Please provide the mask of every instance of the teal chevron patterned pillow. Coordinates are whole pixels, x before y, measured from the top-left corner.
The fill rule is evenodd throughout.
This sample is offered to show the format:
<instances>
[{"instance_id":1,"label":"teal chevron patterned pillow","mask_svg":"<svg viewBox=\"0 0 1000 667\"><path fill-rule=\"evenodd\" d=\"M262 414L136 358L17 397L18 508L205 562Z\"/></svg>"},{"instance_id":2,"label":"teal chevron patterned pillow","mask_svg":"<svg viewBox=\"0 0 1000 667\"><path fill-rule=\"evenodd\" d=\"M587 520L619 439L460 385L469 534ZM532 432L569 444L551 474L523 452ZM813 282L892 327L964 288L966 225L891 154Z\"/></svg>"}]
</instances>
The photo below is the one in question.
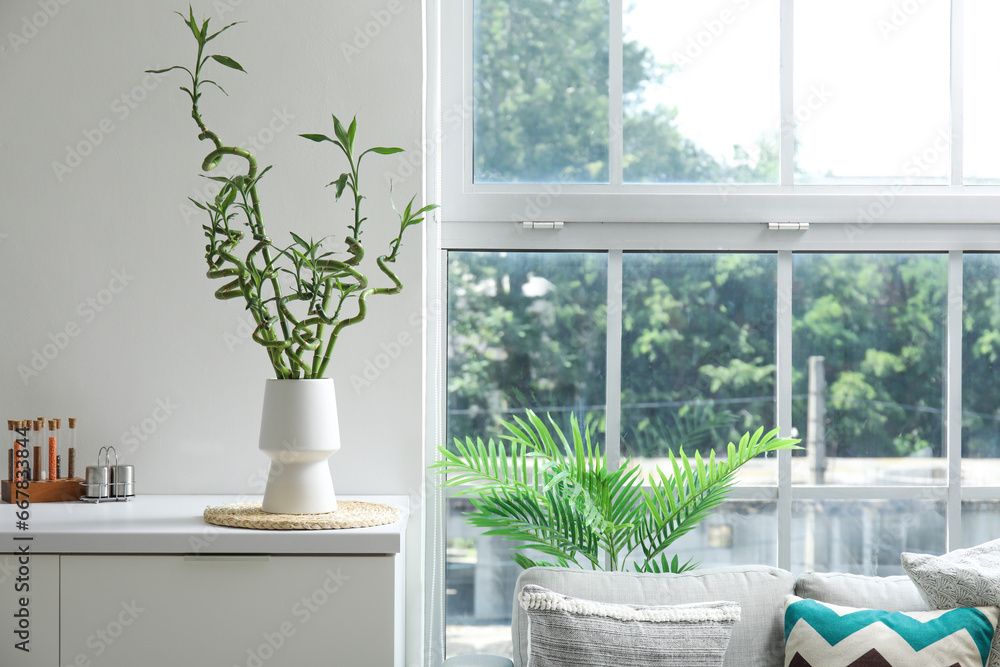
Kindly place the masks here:
<instances>
[{"instance_id":1,"label":"teal chevron patterned pillow","mask_svg":"<svg viewBox=\"0 0 1000 667\"><path fill-rule=\"evenodd\" d=\"M982 667L986 664L1000 611L996 606L919 612L894 612L838 606L790 595L785 600L785 667Z\"/></svg>"}]
</instances>

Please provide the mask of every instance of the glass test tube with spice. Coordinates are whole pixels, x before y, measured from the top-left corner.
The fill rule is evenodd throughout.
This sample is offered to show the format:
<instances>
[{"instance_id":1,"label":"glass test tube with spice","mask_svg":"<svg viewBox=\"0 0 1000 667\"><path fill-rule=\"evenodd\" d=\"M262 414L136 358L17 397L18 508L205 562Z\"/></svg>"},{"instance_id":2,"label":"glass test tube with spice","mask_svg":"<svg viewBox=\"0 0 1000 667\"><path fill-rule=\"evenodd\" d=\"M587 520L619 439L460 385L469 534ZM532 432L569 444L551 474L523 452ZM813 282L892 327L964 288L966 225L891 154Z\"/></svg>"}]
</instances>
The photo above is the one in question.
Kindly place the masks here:
<instances>
[{"instance_id":1,"label":"glass test tube with spice","mask_svg":"<svg viewBox=\"0 0 1000 667\"><path fill-rule=\"evenodd\" d=\"M39 457L36 464L37 470L37 474L33 474L33 479L40 480L48 480L48 468L47 441L43 436L44 425L40 419L28 420L32 430L32 439L35 444L35 449L39 451Z\"/></svg>"},{"instance_id":2,"label":"glass test tube with spice","mask_svg":"<svg viewBox=\"0 0 1000 667\"><path fill-rule=\"evenodd\" d=\"M51 418L48 422L48 480L53 481L57 479L57 473L58 431L57 420Z\"/></svg>"},{"instance_id":3,"label":"glass test tube with spice","mask_svg":"<svg viewBox=\"0 0 1000 667\"><path fill-rule=\"evenodd\" d=\"M68 457L67 462L67 477L72 479L76 477L75 470L75 460L77 444L77 418L68 418L68 424L69 428L68 435L69 440L67 453Z\"/></svg>"},{"instance_id":4,"label":"glass test tube with spice","mask_svg":"<svg viewBox=\"0 0 1000 667\"><path fill-rule=\"evenodd\" d=\"M7 420L8 432L8 482L14 482L15 463L14 420L9 419Z\"/></svg>"}]
</instances>

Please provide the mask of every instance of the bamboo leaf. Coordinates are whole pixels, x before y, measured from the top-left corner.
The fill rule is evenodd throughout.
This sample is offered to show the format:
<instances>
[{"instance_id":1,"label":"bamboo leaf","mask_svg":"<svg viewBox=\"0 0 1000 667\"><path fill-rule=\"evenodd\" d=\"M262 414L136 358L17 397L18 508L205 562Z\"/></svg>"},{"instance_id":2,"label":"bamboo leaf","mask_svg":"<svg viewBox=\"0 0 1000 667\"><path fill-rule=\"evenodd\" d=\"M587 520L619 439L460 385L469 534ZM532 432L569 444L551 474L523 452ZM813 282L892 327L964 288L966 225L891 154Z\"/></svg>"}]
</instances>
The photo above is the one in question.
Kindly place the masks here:
<instances>
[{"instance_id":1,"label":"bamboo leaf","mask_svg":"<svg viewBox=\"0 0 1000 667\"><path fill-rule=\"evenodd\" d=\"M190 75L191 74L190 70L185 67L181 66L173 66L168 68L162 69L153 69L145 70L146 73L161 74L177 69L182 70L186 72Z\"/></svg>"},{"instance_id":2,"label":"bamboo leaf","mask_svg":"<svg viewBox=\"0 0 1000 667\"><path fill-rule=\"evenodd\" d=\"M185 18L181 13L177 12L184 20L185 24L189 27L192 33L199 44L203 44L201 33L193 14L193 9L189 4L189 17Z\"/></svg>"},{"instance_id":3,"label":"bamboo leaf","mask_svg":"<svg viewBox=\"0 0 1000 667\"><path fill-rule=\"evenodd\" d=\"M352 120L352 121L347 131L347 141L346 143L349 150L353 153L354 143L357 127L356 115Z\"/></svg>"},{"instance_id":4,"label":"bamboo leaf","mask_svg":"<svg viewBox=\"0 0 1000 667\"><path fill-rule=\"evenodd\" d=\"M347 130L336 116L334 114L333 117L335 133L346 153L351 156L350 147L350 142Z\"/></svg>"},{"instance_id":5,"label":"bamboo leaf","mask_svg":"<svg viewBox=\"0 0 1000 667\"><path fill-rule=\"evenodd\" d=\"M351 174L344 173L334 182L336 185L335 199L339 200L342 195L349 180Z\"/></svg>"},{"instance_id":6,"label":"bamboo leaf","mask_svg":"<svg viewBox=\"0 0 1000 667\"><path fill-rule=\"evenodd\" d=\"M310 140L316 142L321 142L325 141L329 142L334 143L334 140L323 134L316 134L309 133L305 134L300 134L299 136Z\"/></svg>"},{"instance_id":7,"label":"bamboo leaf","mask_svg":"<svg viewBox=\"0 0 1000 667\"><path fill-rule=\"evenodd\" d=\"M374 147L368 149L363 152L359 158L363 156L368 153L374 153L382 155L389 155L404 152L404 149L397 147Z\"/></svg>"},{"instance_id":8,"label":"bamboo leaf","mask_svg":"<svg viewBox=\"0 0 1000 667\"><path fill-rule=\"evenodd\" d=\"M244 68L236 61L230 57L222 55L211 55L210 57L217 62L229 68L237 70L245 73Z\"/></svg>"},{"instance_id":9,"label":"bamboo leaf","mask_svg":"<svg viewBox=\"0 0 1000 667\"><path fill-rule=\"evenodd\" d=\"M212 40L233 26L244 22L242 21L238 21L229 24L206 38L205 43Z\"/></svg>"},{"instance_id":10,"label":"bamboo leaf","mask_svg":"<svg viewBox=\"0 0 1000 667\"><path fill-rule=\"evenodd\" d=\"M221 85L216 82L212 80L204 80L200 83L205 84L209 84L213 85L226 95L228 96L227 92Z\"/></svg>"}]
</instances>

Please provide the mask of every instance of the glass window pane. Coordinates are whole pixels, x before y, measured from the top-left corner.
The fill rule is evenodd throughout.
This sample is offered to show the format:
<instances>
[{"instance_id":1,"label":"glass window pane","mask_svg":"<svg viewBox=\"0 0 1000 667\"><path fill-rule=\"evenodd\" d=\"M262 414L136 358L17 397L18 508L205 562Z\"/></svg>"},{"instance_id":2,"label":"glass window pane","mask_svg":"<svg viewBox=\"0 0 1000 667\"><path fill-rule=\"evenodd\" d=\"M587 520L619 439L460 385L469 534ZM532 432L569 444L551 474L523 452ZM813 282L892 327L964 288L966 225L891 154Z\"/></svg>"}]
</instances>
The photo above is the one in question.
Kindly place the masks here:
<instances>
[{"instance_id":1,"label":"glass window pane","mask_svg":"<svg viewBox=\"0 0 1000 667\"><path fill-rule=\"evenodd\" d=\"M512 603L516 579L522 570L510 557L510 542L502 538L482 535L485 530L470 526L463 515L472 509L471 503L465 498L450 498L447 502L447 547L445 585L446 591L446 644L447 656L483 653L512 657L513 651L510 628Z\"/></svg>"},{"instance_id":2,"label":"glass window pane","mask_svg":"<svg viewBox=\"0 0 1000 667\"><path fill-rule=\"evenodd\" d=\"M778 183L779 90L779 0L701 0L639 0L625 4L623 73L624 111L624 181L669 183L722 182Z\"/></svg>"},{"instance_id":3,"label":"glass window pane","mask_svg":"<svg viewBox=\"0 0 1000 667\"><path fill-rule=\"evenodd\" d=\"M556 0L475 0L474 35L474 181L479 182L535 182L608 183L609 110L608 65L609 41L609 8L607 0L580 0L572 3Z\"/></svg>"},{"instance_id":4,"label":"glass window pane","mask_svg":"<svg viewBox=\"0 0 1000 667\"><path fill-rule=\"evenodd\" d=\"M1000 43L996 38L996 26L1000 24L1000 4L992 0L964 0L964 50L964 159L963 174L965 184L988 183L1000 183L1000 166L996 159L996 148L1000 143L1000 125L995 121L1000 114L1000 97L997 85L997 73L1000 69Z\"/></svg>"},{"instance_id":5,"label":"glass window pane","mask_svg":"<svg viewBox=\"0 0 1000 667\"><path fill-rule=\"evenodd\" d=\"M666 458L668 448L724 453L728 443L761 426L768 430L775 426L775 254L632 253L623 255L622 428L622 452L644 467L670 466ZM738 479L740 484L773 484L776 480L775 456L748 462Z\"/></svg>"},{"instance_id":6,"label":"glass window pane","mask_svg":"<svg viewBox=\"0 0 1000 667\"><path fill-rule=\"evenodd\" d=\"M946 0L901 3L896 0L794 0L794 47L795 182L799 183L839 184L856 183L930 184L947 183L950 166L950 3Z\"/></svg>"},{"instance_id":7,"label":"glass window pane","mask_svg":"<svg viewBox=\"0 0 1000 667\"><path fill-rule=\"evenodd\" d=\"M963 297L964 301L962 401L963 405L962 454L962 484L969 486L996 486L1000 477L1000 365L1000 255L966 253L964 257Z\"/></svg>"},{"instance_id":8,"label":"glass window pane","mask_svg":"<svg viewBox=\"0 0 1000 667\"><path fill-rule=\"evenodd\" d=\"M675 553L681 563L690 560L702 569L752 564L775 565L777 560L777 503L773 501L749 500L732 500L721 505L691 531L672 544L667 555L672 559ZM637 560L635 555L626 560L625 569L631 569Z\"/></svg>"},{"instance_id":9,"label":"glass window pane","mask_svg":"<svg viewBox=\"0 0 1000 667\"><path fill-rule=\"evenodd\" d=\"M589 422L603 448L606 360L607 254L599 253L466 252L453 250L448 256L448 442L469 436L495 439L504 432L499 424L531 409L540 414L550 413L568 434L570 416ZM488 652L510 655L510 611L514 582L520 570L511 558L510 542L500 538L480 536L482 532L467 525L461 513L470 509L465 499L450 499L448 507L448 563L446 609L449 654ZM527 557L545 558L529 551Z\"/></svg>"},{"instance_id":10,"label":"glass window pane","mask_svg":"<svg viewBox=\"0 0 1000 667\"><path fill-rule=\"evenodd\" d=\"M794 260L793 297L793 424L807 451L794 455L792 483L856 485L944 484L945 480L944 443L944 332L947 302L947 256L942 254L796 254Z\"/></svg>"},{"instance_id":11,"label":"glass window pane","mask_svg":"<svg viewBox=\"0 0 1000 667\"><path fill-rule=\"evenodd\" d=\"M994 500L963 500L962 505L962 541L954 548L968 548L994 540L1000 535L1000 501Z\"/></svg>"},{"instance_id":12,"label":"glass window pane","mask_svg":"<svg viewBox=\"0 0 1000 667\"><path fill-rule=\"evenodd\" d=\"M902 575L901 552L945 553L945 501L894 500L849 501L804 500L793 502L792 515L792 571L798 574L807 571L856 573L871 576Z\"/></svg>"},{"instance_id":13,"label":"glass window pane","mask_svg":"<svg viewBox=\"0 0 1000 667\"><path fill-rule=\"evenodd\" d=\"M568 429L570 414L602 426L605 406L606 342L607 255L592 253L464 252L449 252L448 315L448 442L457 437L495 438L504 432L498 424L527 409L554 415Z\"/></svg>"}]
</instances>

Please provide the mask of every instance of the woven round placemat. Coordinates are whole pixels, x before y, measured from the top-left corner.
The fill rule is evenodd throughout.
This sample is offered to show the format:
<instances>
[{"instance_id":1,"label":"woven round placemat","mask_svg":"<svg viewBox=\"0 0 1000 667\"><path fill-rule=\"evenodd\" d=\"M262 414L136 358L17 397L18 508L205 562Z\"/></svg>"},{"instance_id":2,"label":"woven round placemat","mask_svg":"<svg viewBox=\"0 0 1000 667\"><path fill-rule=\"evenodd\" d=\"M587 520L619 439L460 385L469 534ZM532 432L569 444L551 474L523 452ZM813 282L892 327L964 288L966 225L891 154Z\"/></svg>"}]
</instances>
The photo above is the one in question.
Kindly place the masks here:
<instances>
[{"instance_id":1,"label":"woven round placemat","mask_svg":"<svg viewBox=\"0 0 1000 667\"><path fill-rule=\"evenodd\" d=\"M233 504L206 508L204 512L204 518L206 522L217 525L266 530L320 530L370 527L394 523L400 520L399 511L395 508L384 504L359 501L338 500L336 512L317 514L278 514L262 512L261 502Z\"/></svg>"}]
</instances>

